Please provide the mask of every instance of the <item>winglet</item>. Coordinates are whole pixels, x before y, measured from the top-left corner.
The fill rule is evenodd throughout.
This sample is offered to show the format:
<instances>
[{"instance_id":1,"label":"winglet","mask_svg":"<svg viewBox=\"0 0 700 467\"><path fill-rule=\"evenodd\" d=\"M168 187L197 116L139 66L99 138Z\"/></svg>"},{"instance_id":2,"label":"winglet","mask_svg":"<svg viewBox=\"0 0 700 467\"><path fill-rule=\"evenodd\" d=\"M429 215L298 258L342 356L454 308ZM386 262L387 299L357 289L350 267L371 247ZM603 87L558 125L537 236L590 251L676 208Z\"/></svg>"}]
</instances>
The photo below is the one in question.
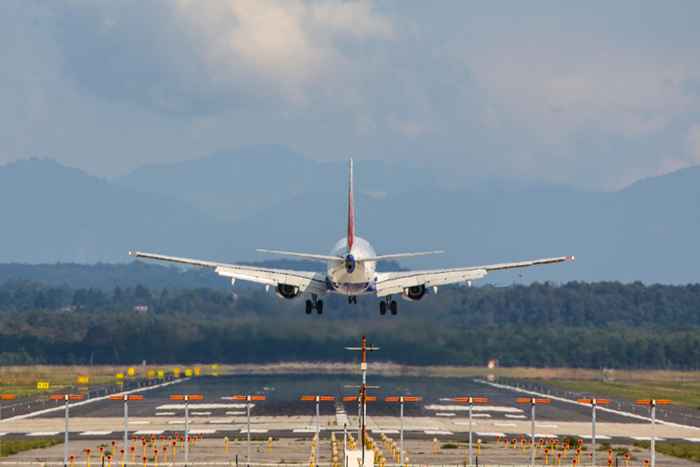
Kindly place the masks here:
<instances>
[{"instance_id":1,"label":"winglet","mask_svg":"<svg viewBox=\"0 0 700 467\"><path fill-rule=\"evenodd\" d=\"M347 245L348 251L351 251L354 242L355 234L355 216L353 194L353 162L352 157L349 162L349 177L348 200L348 214L347 237Z\"/></svg>"}]
</instances>

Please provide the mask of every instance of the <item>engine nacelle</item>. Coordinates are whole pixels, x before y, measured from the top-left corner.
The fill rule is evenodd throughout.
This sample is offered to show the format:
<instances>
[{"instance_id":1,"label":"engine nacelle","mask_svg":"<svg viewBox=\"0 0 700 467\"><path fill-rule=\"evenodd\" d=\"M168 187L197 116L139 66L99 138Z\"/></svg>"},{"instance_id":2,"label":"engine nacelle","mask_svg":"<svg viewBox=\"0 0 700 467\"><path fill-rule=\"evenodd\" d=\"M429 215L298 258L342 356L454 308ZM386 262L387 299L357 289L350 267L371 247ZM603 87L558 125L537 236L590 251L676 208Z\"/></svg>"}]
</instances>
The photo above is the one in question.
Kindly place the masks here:
<instances>
[{"instance_id":1,"label":"engine nacelle","mask_svg":"<svg viewBox=\"0 0 700 467\"><path fill-rule=\"evenodd\" d=\"M276 288L276 294L281 297L287 299L292 299L298 297L301 293L299 287L287 284L279 284Z\"/></svg>"},{"instance_id":2,"label":"engine nacelle","mask_svg":"<svg viewBox=\"0 0 700 467\"><path fill-rule=\"evenodd\" d=\"M426 292L425 285L417 285L419 286L414 286L404 289L402 296L406 299L412 301L417 301L423 298Z\"/></svg>"}]
</instances>

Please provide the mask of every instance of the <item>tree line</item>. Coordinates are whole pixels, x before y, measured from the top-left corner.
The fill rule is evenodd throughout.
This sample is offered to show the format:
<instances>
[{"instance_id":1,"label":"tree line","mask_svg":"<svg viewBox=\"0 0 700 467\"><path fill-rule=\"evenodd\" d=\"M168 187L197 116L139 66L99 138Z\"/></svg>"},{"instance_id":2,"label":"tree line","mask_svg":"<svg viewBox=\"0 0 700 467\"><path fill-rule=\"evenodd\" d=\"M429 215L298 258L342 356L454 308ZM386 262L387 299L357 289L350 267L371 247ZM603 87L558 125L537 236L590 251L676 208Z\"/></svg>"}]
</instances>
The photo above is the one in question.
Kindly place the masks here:
<instances>
[{"instance_id":1,"label":"tree line","mask_svg":"<svg viewBox=\"0 0 700 467\"><path fill-rule=\"evenodd\" d=\"M360 297L358 305L348 305L343 297L329 296L322 316L304 314L302 300L284 300L258 286L230 289L206 288L156 288L139 285L106 289L47 285L32 281L12 280L0 285L0 363L99 363L120 364L144 360L161 363L206 361L217 362L267 362L301 360L345 361L349 358L343 348L366 334L383 349L376 357L381 360L423 365L437 364L480 365L495 357L504 365L633 368L667 368L696 369L700 360L700 284L682 286L630 284L612 282L520 285L505 287L447 287L416 302L401 301L398 317L378 316L376 297Z\"/></svg>"}]
</instances>

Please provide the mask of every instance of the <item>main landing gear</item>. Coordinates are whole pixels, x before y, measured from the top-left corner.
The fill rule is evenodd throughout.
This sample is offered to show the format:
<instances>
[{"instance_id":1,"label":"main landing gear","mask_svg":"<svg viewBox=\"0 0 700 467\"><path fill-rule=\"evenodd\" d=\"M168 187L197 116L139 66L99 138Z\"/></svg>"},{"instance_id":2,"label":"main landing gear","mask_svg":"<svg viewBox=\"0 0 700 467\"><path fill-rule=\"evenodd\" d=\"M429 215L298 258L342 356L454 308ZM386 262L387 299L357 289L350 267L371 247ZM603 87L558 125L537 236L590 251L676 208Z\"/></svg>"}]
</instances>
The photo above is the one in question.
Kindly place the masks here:
<instances>
[{"instance_id":1,"label":"main landing gear","mask_svg":"<svg viewBox=\"0 0 700 467\"><path fill-rule=\"evenodd\" d=\"M379 307L380 315L385 315L388 307L392 315L397 315L398 311L398 305L396 301L392 300L390 296L386 296L385 300L379 302Z\"/></svg>"},{"instance_id":2,"label":"main landing gear","mask_svg":"<svg viewBox=\"0 0 700 467\"><path fill-rule=\"evenodd\" d=\"M357 296L348 296L348 304L357 304Z\"/></svg>"},{"instance_id":3,"label":"main landing gear","mask_svg":"<svg viewBox=\"0 0 700 467\"><path fill-rule=\"evenodd\" d=\"M306 314L311 314L313 311L315 309L319 315L323 313L323 301L318 299L317 295L312 295L312 300L306 300L306 308L305 310Z\"/></svg>"}]
</instances>

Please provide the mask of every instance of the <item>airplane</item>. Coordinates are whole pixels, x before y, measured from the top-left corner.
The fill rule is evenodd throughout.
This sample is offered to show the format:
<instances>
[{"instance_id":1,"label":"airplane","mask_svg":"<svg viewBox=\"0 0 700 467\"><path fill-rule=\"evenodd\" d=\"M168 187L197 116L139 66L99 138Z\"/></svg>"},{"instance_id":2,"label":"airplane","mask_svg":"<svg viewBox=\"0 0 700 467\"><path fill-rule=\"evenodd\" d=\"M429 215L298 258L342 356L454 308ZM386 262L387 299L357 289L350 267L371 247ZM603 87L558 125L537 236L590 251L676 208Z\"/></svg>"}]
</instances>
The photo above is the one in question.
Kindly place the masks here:
<instances>
[{"instance_id":1,"label":"airplane","mask_svg":"<svg viewBox=\"0 0 700 467\"><path fill-rule=\"evenodd\" d=\"M398 295L409 301L420 301L430 289L436 294L439 286L451 284L464 284L471 285L472 281L484 278L489 272L573 261L575 256L566 256L505 263L457 268L392 272L377 272L377 262L442 253L442 251L429 251L378 255L368 241L356 235L354 199L353 192L353 163L351 158L349 164L347 235L336 243L329 255L262 249L255 250L262 253L279 255L327 263L326 272L312 272L239 265L135 251L128 252L133 257L182 264L213 269L219 275L230 278L232 285L238 280L264 284L267 289L274 287L277 295L285 299L294 299L306 295L306 314L310 314L315 310L319 315L323 313L323 296L330 293L346 295L350 304L356 304L358 295L375 294L379 299L379 313L386 316L387 310L393 315L397 314L398 306L393 296Z\"/></svg>"}]
</instances>

